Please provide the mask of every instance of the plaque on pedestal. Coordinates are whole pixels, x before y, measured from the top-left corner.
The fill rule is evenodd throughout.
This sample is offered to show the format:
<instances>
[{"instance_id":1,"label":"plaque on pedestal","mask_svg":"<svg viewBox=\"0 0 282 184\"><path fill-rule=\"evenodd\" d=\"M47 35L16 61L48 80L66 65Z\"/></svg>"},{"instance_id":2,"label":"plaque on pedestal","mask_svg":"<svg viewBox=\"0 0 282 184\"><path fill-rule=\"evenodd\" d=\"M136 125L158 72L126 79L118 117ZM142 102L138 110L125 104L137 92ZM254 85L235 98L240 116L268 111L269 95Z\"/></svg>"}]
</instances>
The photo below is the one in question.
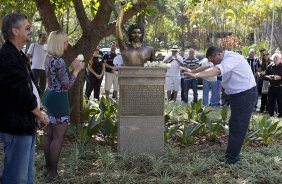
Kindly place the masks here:
<instances>
[{"instance_id":1,"label":"plaque on pedestal","mask_svg":"<svg viewBox=\"0 0 282 184\"><path fill-rule=\"evenodd\" d=\"M119 152L125 152L132 155L144 154L149 154L157 156L161 156L164 152L164 99L165 69L163 68L126 67L121 67L119 70L119 91L120 95L119 100L119 114L118 137L118 148Z\"/></svg>"}]
</instances>

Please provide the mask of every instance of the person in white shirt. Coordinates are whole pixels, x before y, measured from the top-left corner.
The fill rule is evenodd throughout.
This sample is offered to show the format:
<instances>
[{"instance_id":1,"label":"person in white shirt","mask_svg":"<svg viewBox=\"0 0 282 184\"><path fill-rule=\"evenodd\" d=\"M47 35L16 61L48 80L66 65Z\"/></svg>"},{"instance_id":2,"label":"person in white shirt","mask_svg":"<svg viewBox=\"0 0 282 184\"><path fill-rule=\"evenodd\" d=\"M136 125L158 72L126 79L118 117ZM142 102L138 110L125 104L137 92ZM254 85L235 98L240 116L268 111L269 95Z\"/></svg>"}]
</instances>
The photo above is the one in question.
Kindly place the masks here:
<instances>
[{"instance_id":1,"label":"person in white shirt","mask_svg":"<svg viewBox=\"0 0 282 184\"><path fill-rule=\"evenodd\" d=\"M245 58L241 55L237 53L230 51L224 51L220 48L213 46L208 48L206 55L209 61L213 63L215 66L200 72L195 71L199 73L186 73L187 76L194 78L204 78L214 76L222 76L222 86L229 97L230 106L231 110L231 115L229 121L229 138L226 153L226 164L233 164L240 160L240 153L250 120L253 110L253 108L256 102L258 94L256 83L253 73L248 63Z\"/></svg>"},{"instance_id":2,"label":"person in white shirt","mask_svg":"<svg viewBox=\"0 0 282 184\"><path fill-rule=\"evenodd\" d=\"M204 106L209 105L213 107L216 107L220 105L219 102L219 98L217 98L219 92L217 89L217 76L213 76L211 77L203 78L203 100L202 102ZM201 66L201 67L205 67L210 68L214 66L215 65L206 58L200 62ZM209 92L211 88L211 97L209 101Z\"/></svg>"},{"instance_id":3,"label":"person in white shirt","mask_svg":"<svg viewBox=\"0 0 282 184\"><path fill-rule=\"evenodd\" d=\"M121 55L122 54L119 54L114 58L113 63L115 67L119 67L125 65L123 63L123 59Z\"/></svg>"},{"instance_id":4,"label":"person in white shirt","mask_svg":"<svg viewBox=\"0 0 282 184\"><path fill-rule=\"evenodd\" d=\"M44 65L47 54L47 45L45 44L47 40L47 35L44 33L40 33L37 42L31 44L27 53L27 56L30 60L31 58L32 66L31 64L32 74L34 78L35 85L39 87L40 91L40 92L38 93L43 94L46 87L46 80L45 67Z\"/></svg>"},{"instance_id":5,"label":"person in white shirt","mask_svg":"<svg viewBox=\"0 0 282 184\"><path fill-rule=\"evenodd\" d=\"M169 49L173 52L170 54L166 55L163 61L163 62L172 64L171 65L171 67L167 69L165 83L165 88L167 92L167 99L176 101L178 91L179 91L180 86L180 82L181 76L180 77L181 66L185 66L183 64L183 58L179 55L178 54L178 49L177 45L174 45L172 49Z\"/></svg>"}]
</instances>

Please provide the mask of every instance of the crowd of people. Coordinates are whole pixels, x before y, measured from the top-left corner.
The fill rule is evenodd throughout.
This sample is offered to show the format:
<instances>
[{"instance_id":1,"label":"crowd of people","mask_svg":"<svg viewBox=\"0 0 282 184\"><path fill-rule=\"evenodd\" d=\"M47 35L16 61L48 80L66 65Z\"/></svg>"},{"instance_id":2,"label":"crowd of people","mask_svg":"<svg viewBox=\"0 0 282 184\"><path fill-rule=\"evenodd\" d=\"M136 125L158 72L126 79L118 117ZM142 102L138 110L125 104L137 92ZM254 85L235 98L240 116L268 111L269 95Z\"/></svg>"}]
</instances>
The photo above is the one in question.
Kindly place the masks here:
<instances>
[{"instance_id":1,"label":"crowd of people","mask_svg":"<svg viewBox=\"0 0 282 184\"><path fill-rule=\"evenodd\" d=\"M198 102L198 85L199 81L202 81L202 87L203 91L202 100L203 105L209 105L213 107L218 107L221 105L229 105L229 99L225 88L222 88L222 76L213 76L198 78L191 78L185 75L186 72L191 72L195 73L203 71L209 68L213 68L215 64L206 58L199 60L195 55L195 50L190 48L187 55L185 51L178 49L176 45L171 50L171 54L166 55L163 61L171 64L171 68L167 70L166 77L167 100L176 100L177 92L181 90L181 100L186 103L188 103L188 95L189 89L193 89L193 102ZM251 70L255 79L258 92L261 100L260 107L257 107L258 101L258 97L255 104L253 110L262 113L267 113L271 116L277 114L278 118L282 116L282 98L281 100L282 95L279 91L282 87L282 82L281 78L282 74L281 69L281 55L280 51L276 51L271 57L267 50L263 48L259 50L260 54L257 57L255 49L251 48L248 53L248 57L244 57L244 62L248 63L248 66ZM242 55L242 51L237 51L236 54ZM210 91L212 95L208 95Z\"/></svg>"},{"instance_id":2,"label":"crowd of people","mask_svg":"<svg viewBox=\"0 0 282 184\"><path fill-rule=\"evenodd\" d=\"M45 166L43 175L49 180L58 180L60 177L58 173L58 163L64 137L70 119L68 91L73 85L80 71L84 69L85 63L75 58L68 68L62 56L68 47L68 37L62 30L52 31L48 36L44 33L39 34L38 41L31 44L26 56L22 51L22 47L31 39L31 27L25 14L17 13L9 13L3 17L1 30L5 41L0 51L0 139L4 144L4 150L5 156L2 183L33 183L34 177L35 137L37 128L46 130L44 145ZM193 90L193 102L198 102L198 85L201 80L203 87L203 105L209 105L215 107L225 104L230 104L231 110L231 117L229 123L229 139L226 154L227 163L235 163L240 159L239 155L252 112L257 108L258 96L261 95L261 105L258 111L262 113L268 112L271 117L277 112L278 117L282 117L282 73L281 54L277 52L270 57L270 53L264 49L260 49L260 56L257 57L254 49L250 49L247 59L240 52L224 51L217 47L211 47L207 50L206 58L200 60L196 55L195 50L190 48L187 54L176 45L170 49L171 53L167 54L164 58L159 53L156 57L152 47L142 45L144 34L144 28L138 24L134 24L128 28L129 44L125 42L121 32L121 25L123 14L122 9L117 22L118 44L122 53L116 53L117 43L113 41L110 45L110 51L106 53L101 52L99 46L94 50L91 60L87 64L85 71L86 77L86 86L85 95L88 100L92 93L95 99L100 100L101 85L105 74L105 93L106 99L110 99L110 93L113 87L112 98L118 100L118 70L120 66L142 66L148 60L157 60L169 63L171 67L166 70L165 89L167 93L167 100L177 101L178 91L181 91L181 99L184 103L188 103L189 88ZM225 103L219 100L224 97ZM43 102L39 101L41 96Z\"/></svg>"}]
</instances>

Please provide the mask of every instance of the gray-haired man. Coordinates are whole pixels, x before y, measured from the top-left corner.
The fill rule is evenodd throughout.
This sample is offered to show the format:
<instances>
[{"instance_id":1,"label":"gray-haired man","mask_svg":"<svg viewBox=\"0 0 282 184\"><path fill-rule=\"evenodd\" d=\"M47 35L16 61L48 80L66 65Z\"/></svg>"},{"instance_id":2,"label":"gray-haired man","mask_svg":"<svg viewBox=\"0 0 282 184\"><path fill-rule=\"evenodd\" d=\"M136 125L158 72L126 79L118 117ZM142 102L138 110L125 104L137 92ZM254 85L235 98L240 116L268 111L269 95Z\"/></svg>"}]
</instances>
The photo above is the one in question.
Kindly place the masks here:
<instances>
[{"instance_id":1,"label":"gray-haired man","mask_svg":"<svg viewBox=\"0 0 282 184\"><path fill-rule=\"evenodd\" d=\"M40 99L36 88L31 79L29 64L29 60L21 50L26 43L26 42L30 41L31 32L31 28L26 16L20 13L9 13L3 17L2 26L1 30L5 41L1 50L0 51L0 120L0 139L4 145L4 152L5 156L4 163L4 168L2 178L2 183L5 184L10 183L25 184L33 183L34 175L34 165L36 124L40 128L44 127L48 124L49 120L47 115L39 109Z\"/></svg>"}]
</instances>

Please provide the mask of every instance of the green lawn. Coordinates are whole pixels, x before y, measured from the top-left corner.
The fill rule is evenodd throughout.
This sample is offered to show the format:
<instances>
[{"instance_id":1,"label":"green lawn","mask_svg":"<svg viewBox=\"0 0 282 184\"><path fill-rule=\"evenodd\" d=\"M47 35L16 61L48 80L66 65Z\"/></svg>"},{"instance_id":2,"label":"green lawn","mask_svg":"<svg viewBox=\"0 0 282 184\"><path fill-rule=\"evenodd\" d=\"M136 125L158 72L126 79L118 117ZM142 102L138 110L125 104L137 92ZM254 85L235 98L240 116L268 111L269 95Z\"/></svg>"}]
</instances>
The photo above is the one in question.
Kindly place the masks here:
<instances>
[{"instance_id":1,"label":"green lawn","mask_svg":"<svg viewBox=\"0 0 282 184\"><path fill-rule=\"evenodd\" d=\"M195 145L182 148L166 145L166 150L165 155L161 158L156 158L148 156L142 156L130 157L126 155L120 155L114 150L107 146L101 146L94 142L86 146L79 146L78 144L70 142L64 146L60 160L59 169L63 179L62 183L119 183L157 183L204 183L208 184L212 183L223 184L227 183L266 184L275 184L282 183L282 144L270 145L267 147L247 147L242 150L241 161L234 165L226 165L220 161L224 156L224 152L226 148L226 144L221 145L216 143L205 143L201 145ZM44 161L43 151L38 149L36 160L36 183L47 183L42 173Z\"/></svg>"},{"instance_id":2,"label":"green lawn","mask_svg":"<svg viewBox=\"0 0 282 184\"><path fill-rule=\"evenodd\" d=\"M59 170L63 180L61 183L83 183L87 184L104 183L126 183L130 184L135 183L157 183L167 183L208 184L212 183L217 184L224 184L228 183L235 184L275 184L282 183L282 139L271 140L268 146L264 146L260 141L251 142L250 146L243 147L241 154L241 161L233 165L226 165L223 161L226 145L226 135L221 132L213 143L206 140L202 141L196 141L195 144L189 146L181 144L173 138L168 140L164 156L160 158L155 158L147 155L131 157L127 155L117 153L116 147L116 143L111 147L104 143L103 139L96 137L91 139L89 143L84 146L76 142L77 138L67 137L64 145L59 164ZM185 104L181 103L166 103L166 115L172 107L174 110L170 115L170 121L179 123L184 121L185 115L183 111ZM39 148L42 143L38 142L36 162L36 183L47 183L43 175L44 161L43 151ZM213 109L209 107L205 110L211 111L206 118L212 121L217 121L221 119L223 110L219 109ZM252 131L262 120L263 115L254 113L251 120L250 126ZM198 140L203 137L203 132L196 136ZM273 122L279 121L279 119L274 117ZM265 129L262 125L260 132ZM194 108L199 110L200 106ZM198 105L202 105L200 101ZM280 126L282 125L280 120Z\"/></svg>"}]
</instances>

